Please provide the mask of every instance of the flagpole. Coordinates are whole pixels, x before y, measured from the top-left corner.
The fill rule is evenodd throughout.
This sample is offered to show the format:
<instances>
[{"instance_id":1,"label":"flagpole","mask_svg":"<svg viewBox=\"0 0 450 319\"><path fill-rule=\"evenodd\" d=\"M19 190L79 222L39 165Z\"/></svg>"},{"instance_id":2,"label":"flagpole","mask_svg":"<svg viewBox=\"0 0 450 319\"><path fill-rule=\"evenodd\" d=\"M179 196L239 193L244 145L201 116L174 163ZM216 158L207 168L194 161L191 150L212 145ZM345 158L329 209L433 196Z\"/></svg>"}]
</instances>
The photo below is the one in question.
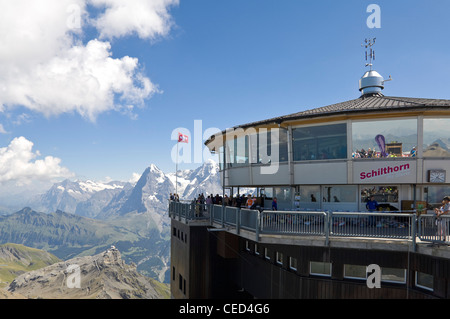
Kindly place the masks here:
<instances>
[{"instance_id":1,"label":"flagpole","mask_svg":"<svg viewBox=\"0 0 450 319\"><path fill-rule=\"evenodd\" d=\"M178 195L178 190L177 192L178 184L177 180L178 178L178 156L179 150L178 152L179 139L177 142L177 150L176 165L176 193L175 193L177 197Z\"/></svg>"}]
</instances>

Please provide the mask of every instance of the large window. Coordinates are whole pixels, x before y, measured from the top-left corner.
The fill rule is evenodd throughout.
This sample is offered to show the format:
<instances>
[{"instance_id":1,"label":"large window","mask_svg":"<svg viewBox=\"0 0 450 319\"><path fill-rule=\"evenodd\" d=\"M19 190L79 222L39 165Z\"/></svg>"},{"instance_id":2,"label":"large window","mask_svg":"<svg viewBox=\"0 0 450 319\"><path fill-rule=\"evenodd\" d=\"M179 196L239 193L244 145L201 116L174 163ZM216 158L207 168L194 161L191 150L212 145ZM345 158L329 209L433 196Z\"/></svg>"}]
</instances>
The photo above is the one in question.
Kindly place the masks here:
<instances>
[{"instance_id":1,"label":"large window","mask_svg":"<svg viewBox=\"0 0 450 319\"><path fill-rule=\"evenodd\" d=\"M242 137L228 138L226 141L226 162L228 167L235 167L239 166L248 165L249 161L248 150L249 150L248 143L248 136L240 136Z\"/></svg>"},{"instance_id":2,"label":"large window","mask_svg":"<svg viewBox=\"0 0 450 319\"><path fill-rule=\"evenodd\" d=\"M330 203L330 202L337 203L341 202L348 203L356 203L356 186L350 185L342 185L338 186L325 186L324 188L322 201Z\"/></svg>"},{"instance_id":3,"label":"large window","mask_svg":"<svg viewBox=\"0 0 450 319\"><path fill-rule=\"evenodd\" d=\"M284 129L275 129L259 129L259 133L250 136L251 143L251 151L252 155L251 162L253 164L265 164L279 162L288 162L288 144L287 131Z\"/></svg>"},{"instance_id":4,"label":"large window","mask_svg":"<svg viewBox=\"0 0 450 319\"><path fill-rule=\"evenodd\" d=\"M274 190L274 197L278 198L277 199L277 202L278 210L291 209L292 207L292 201L291 188L289 187L276 187L272 190Z\"/></svg>"},{"instance_id":5,"label":"large window","mask_svg":"<svg viewBox=\"0 0 450 319\"><path fill-rule=\"evenodd\" d=\"M343 159L347 158L347 135L346 124L333 124L335 125L313 126L293 129L293 145L294 161L326 160L327 159Z\"/></svg>"},{"instance_id":6,"label":"large window","mask_svg":"<svg viewBox=\"0 0 450 319\"><path fill-rule=\"evenodd\" d=\"M374 196L375 201L379 203L398 203L398 186L366 186L361 189L361 202L364 203L369 200L371 196Z\"/></svg>"},{"instance_id":7,"label":"large window","mask_svg":"<svg viewBox=\"0 0 450 319\"><path fill-rule=\"evenodd\" d=\"M423 122L423 157L450 157L450 118L442 119L431 119L425 118Z\"/></svg>"},{"instance_id":8,"label":"large window","mask_svg":"<svg viewBox=\"0 0 450 319\"><path fill-rule=\"evenodd\" d=\"M417 119L404 119L400 120L381 120L354 122L352 124L352 158L375 158L398 157L410 157L414 156L417 145Z\"/></svg>"},{"instance_id":9,"label":"large window","mask_svg":"<svg viewBox=\"0 0 450 319\"><path fill-rule=\"evenodd\" d=\"M437 208L442 206L442 199L450 194L450 186L430 186L425 188L425 199L428 205L428 209L430 210L434 208Z\"/></svg>"},{"instance_id":10,"label":"large window","mask_svg":"<svg viewBox=\"0 0 450 319\"><path fill-rule=\"evenodd\" d=\"M307 185L303 186L303 185L297 187L296 196L298 197L295 199L297 203L298 201L298 207L301 209L320 209L320 198L321 200L320 186L309 186Z\"/></svg>"}]
</instances>

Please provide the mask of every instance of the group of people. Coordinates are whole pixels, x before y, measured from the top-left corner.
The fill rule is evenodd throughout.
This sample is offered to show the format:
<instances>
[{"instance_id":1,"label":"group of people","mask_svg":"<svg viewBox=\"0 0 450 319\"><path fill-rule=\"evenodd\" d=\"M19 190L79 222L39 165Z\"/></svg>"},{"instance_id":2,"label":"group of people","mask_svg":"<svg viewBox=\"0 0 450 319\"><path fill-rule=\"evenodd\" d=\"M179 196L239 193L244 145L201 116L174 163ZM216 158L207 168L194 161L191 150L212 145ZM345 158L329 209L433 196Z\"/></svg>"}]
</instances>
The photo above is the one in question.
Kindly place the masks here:
<instances>
[{"instance_id":1,"label":"group of people","mask_svg":"<svg viewBox=\"0 0 450 319\"><path fill-rule=\"evenodd\" d=\"M367 151L363 148L352 153L352 157L355 158L372 158L393 157L416 157L417 152L416 147L413 147L409 154L405 153L398 155L397 155L393 153L385 154L381 152L378 152L374 147L373 149L369 148L368 149Z\"/></svg>"},{"instance_id":2,"label":"group of people","mask_svg":"<svg viewBox=\"0 0 450 319\"><path fill-rule=\"evenodd\" d=\"M355 150L357 151L353 153L353 157L356 158L375 158L380 157L380 154L374 149L369 148L367 151L364 148L360 150Z\"/></svg>"},{"instance_id":3,"label":"group of people","mask_svg":"<svg viewBox=\"0 0 450 319\"><path fill-rule=\"evenodd\" d=\"M226 194L223 196L216 194L215 196L212 194L205 197L203 193L197 196L193 201L198 204L205 205L203 204L210 205L220 205L236 207L243 207L253 209L256 207L257 203L256 197L252 196L251 194L245 195L246 194L233 196L233 195L229 196Z\"/></svg>"},{"instance_id":4,"label":"group of people","mask_svg":"<svg viewBox=\"0 0 450 319\"><path fill-rule=\"evenodd\" d=\"M241 195L237 194L236 196L230 195L229 197L226 193L224 196L217 194L214 196L213 194L206 196L202 193L193 199L193 203L201 205L221 205L242 208L252 209L256 209L261 206L256 197L250 194L246 195L245 194ZM278 210L277 200L275 196L272 201L272 210Z\"/></svg>"}]
</instances>

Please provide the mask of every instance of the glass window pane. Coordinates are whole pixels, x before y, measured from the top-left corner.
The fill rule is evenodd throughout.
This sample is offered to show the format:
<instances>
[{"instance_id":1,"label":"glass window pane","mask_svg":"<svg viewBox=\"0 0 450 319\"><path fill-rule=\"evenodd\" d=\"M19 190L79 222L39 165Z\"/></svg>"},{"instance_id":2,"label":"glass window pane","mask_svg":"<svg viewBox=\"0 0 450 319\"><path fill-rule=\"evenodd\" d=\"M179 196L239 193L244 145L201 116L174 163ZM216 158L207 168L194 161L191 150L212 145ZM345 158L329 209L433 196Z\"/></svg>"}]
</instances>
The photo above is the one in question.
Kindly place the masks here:
<instances>
[{"instance_id":1,"label":"glass window pane","mask_svg":"<svg viewBox=\"0 0 450 319\"><path fill-rule=\"evenodd\" d=\"M324 187L323 200L323 202L347 202L352 203L356 202L356 186L350 185L343 185L339 186L328 186Z\"/></svg>"},{"instance_id":2,"label":"glass window pane","mask_svg":"<svg viewBox=\"0 0 450 319\"><path fill-rule=\"evenodd\" d=\"M325 262L315 262L311 261L310 264L310 273L314 275L318 275L331 276L331 263Z\"/></svg>"},{"instance_id":3,"label":"glass window pane","mask_svg":"<svg viewBox=\"0 0 450 319\"><path fill-rule=\"evenodd\" d=\"M274 190L274 195L277 199L278 210L282 210L291 209L292 207L292 203L291 188L289 187L275 187Z\"/></svg>"},{"instance_id":4,"label":"glass window pane","mask_svg":"<svg viewBox=\"0 0 450 319\"><path fill-rule=\"evenodd\" d=\"M450 157L450 119L429 119L425 118L423 122L423 128L424 132L423 139L424 144L423 147L423 157Z\"/></svg>"},{"instance_id":5,"label":"glass window pane","mask_svg":"<svg viewBox=\"0 0 450 319\"><path fill-rule=\"evenodd\" d=\"M366 186L361 189L361 202L364 203L368 201L371 196L374 196L375 201L379 203L398 203L398 187L394 186Z\"/></svg>"},{"instance_id":6,"label":"glass window pane","mask_svg":"<svg viewBox=\"0 0 450 319\"><path fill-rule=\"evenodd\" d=\"M277 263L282 264L283 262L283 254L279 252L277 252L276 255L276 261Z\"/></svg>"},{"instance_id":7,"label":"glass window pane","mask_svg":"<svg viewBox=\"0 0 450 319\"><path fill-rule=\"evenodd\" d=\"M260 129L258 136L257 158L256 163L263 163L263 164L279 162L287 162L288 158L287 131L284 129L273 129Z\"/></svg>"},{"instance_id":8,"label":"glass window pane","mask_svg":"<svg viewBox=\"0 0 450 319\"><path fill-rule=\"evenodd\" d=\"M442 206L442 199L450 194L450 186L430 186L426 188L425 187L425 191L426 201L428 205L428 209L438 208L438 207Z\"/></svg>"},{"instance_id":9,"label":"glass window pane","mask_svg":"<svg viewBox=\"0 0 450 319\"><path fill-rule=\"evenodd\" d=\"M219 160L220 170L223 170L224 168L224 148L222 145L219 149Z\"/></svg>"},{"instance_id":10,"label":"glass window pane","mask_svg":"<svg viewBox=\"0 0 450 319\"><path fill-rule=\"evenodd\" d=\"M384 266L381 270L381 280L384 281L403 283L407 282L406 281L406 271L405 269L393 268L384 268Z\"/></svg>"},{"instance_id":11,"label":"glass window pane","mask_svg":"<svg viewBox=\"0 0 450 319\"><path fill-rule=\"evenodd\" d=\"M297 202L300 209L319 209L320 207L320 186L300 186L298 192L299 198L296 199Z\"/></svg>"},{"instance_id":12,"label":"glass window pane","mask_svg":"<svg viewBox=\"0 0 450 319\"><path fill-rule=\"evenodd\" d=\"M236 154L235 149L235 140L233 139L227 139L225 143L226 149L225 155L227 167L233 167L236 162L235 159Z\"/></svg>"},{"instance_id":13,"label":"glass window pane","mask_svg":"<svg viewBox=\"0 0 450 319\"><path fill-rule=\"evenodd\" d=\"M244 166L249 163L248 150L248 136L243 136L236 139L235 140L236 157L235 160L236 166Z\"/></svg>"},{"instance_id":14,"label":"glass window pane","mask_svg":"<svg viewBox=\"0 0 450 319\"><path fill-rule=\"evenodd\" d=\"M297 270L297 259L293 257L289 257L289 267L294 270Z\"/></svg>"},{"instance_id":15,"label":"glass window pane","mask_svg":"<svg viewBox=\"0 0 450 319\"><path fill-rule=\"evenodd\" d=\"M352 142L353 146L352 153L352 158L374 158L397 157L408 157L414 154L413 150L417 143L417 119L407 119L405 120L383 120L356 122L352 122Z\"/></svg>"},{"instance_id":16,"label":"glass window pane","mask_svg":"<svg viewBox=\"0 0 450 319\"><path fill-rule=\"evenodd\" d=\"M420 286L419 287L431 290L433 290L433 281L434 279L432 275L420 272L416 272L416 286Z\"/></svg>"},{"instance_id":17,"label":"glass window pane","mask_svg":"<svg viewBox=\"0 0 450 319\"><path fill-rule=\"evenodd\" d=\"M347 143L346 124L335 124L331 125L307 127L293 129L293 145L294 161L324 160L329 159L343 159L347 157Z\"/></svg>"},{"instance_id":18,"label":"glass window pane","mask_svg":"<svg viewBox=\"0 0 450 319\"><path fill-rule=\"evenodd\" d=\"M366 266L356 265L344 264L344 277L346 278L365 279L367 278L367 268Z\"/></svg>"}]
</instances>

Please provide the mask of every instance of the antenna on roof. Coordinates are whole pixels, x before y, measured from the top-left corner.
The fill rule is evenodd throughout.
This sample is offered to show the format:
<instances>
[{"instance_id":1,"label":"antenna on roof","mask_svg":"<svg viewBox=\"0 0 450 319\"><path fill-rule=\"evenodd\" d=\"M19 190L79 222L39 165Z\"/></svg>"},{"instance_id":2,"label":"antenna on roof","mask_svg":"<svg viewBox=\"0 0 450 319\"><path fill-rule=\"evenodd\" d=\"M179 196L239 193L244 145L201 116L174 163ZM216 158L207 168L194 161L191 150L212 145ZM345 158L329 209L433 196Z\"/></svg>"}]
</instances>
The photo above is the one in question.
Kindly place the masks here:
<instances>
[{"instance_id":1,"label":"antenna on roof","mask_svg":"<svg viewBox=\"0 0 450 319\"><path fill-rule=\"evenodd\" d=\"M365 38L365 43L361 45L366 48L365 57L367 62L365 66L367 67L368 66L370 67L370 71L372 70L373 62L375 59L375 52L372 47L375 45L376 39L377 38L369 39Z\"/></svg>"}]
</instances>

